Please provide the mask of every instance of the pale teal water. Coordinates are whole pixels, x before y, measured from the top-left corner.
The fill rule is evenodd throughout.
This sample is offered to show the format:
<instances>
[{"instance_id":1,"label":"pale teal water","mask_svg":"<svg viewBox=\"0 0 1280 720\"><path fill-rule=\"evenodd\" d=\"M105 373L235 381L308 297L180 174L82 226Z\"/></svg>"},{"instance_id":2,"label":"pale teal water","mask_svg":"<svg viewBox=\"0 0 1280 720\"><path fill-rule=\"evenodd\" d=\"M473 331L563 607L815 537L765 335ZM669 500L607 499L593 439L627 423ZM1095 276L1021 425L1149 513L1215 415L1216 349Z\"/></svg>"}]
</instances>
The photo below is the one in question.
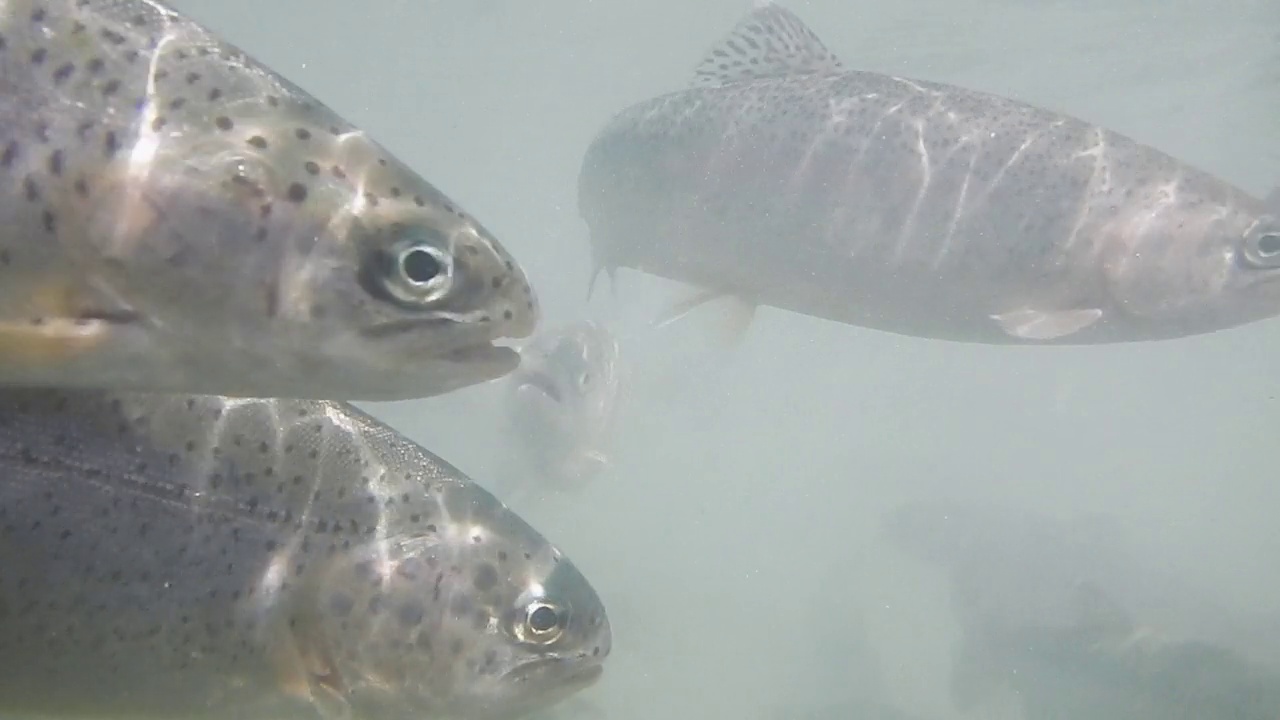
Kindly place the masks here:
<instances>
[{"instance_id":1,"label":"pale teal water","mask_svg":"<svg viewBox=\"0 0 1280 720\"><path fill-rule=\"evenodd\" d=\"M1019 349L956 345L900 338L765 309L732 358L698 343L698 322L655 334L644 326L676 292L670 284L624 272L617 303L605 292L584 303L588 263L585 229L575 210L580 154L610 112L683 84L701 55L750 5L743 0L343 2L188 0L179 4L370 131L479 217L523 263L541 295L550 325L581 316L601 317L621 336L635 372L613 471L582 494L516 508L577 561L606 599L616 637L605 679L583 697L608 720L798 717L804 709L860 700L891 702L924 718L957 718L947 699L949 648L956 631L940 575L874 542L874 522L900 501L942 494L1007 501L1046 512L1103 511L1122 520L1143 563L1166 569L1223 604L1205 624L1241 610L1280 609L1280 483L1274 470L1280 415L1280 320L1172 343L1092 348ZM1280 5L1271 0L1128 0L903 0L897 3L819 0L790 4L850 66L968 85L1072 113L1134 136L1259 194L1280 183ZM376 407L375 411L484 483L499 436L489 388L428 401Z\"/></svg>"}]
</instances>

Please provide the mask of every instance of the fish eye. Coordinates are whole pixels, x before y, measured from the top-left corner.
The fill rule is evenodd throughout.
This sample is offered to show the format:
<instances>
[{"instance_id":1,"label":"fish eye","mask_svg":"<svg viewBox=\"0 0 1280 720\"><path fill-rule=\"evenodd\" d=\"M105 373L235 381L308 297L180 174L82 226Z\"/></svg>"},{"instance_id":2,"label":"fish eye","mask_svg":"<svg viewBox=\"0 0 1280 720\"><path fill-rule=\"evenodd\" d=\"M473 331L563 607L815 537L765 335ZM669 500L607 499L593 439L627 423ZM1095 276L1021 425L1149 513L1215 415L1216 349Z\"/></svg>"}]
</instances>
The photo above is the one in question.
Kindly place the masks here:
<instances>
[{"instance_id":1,"label":"fish eye","mask_svg":"<svg viewBox=\"0 0 1280 720\"><path fill-rule=\"evenodd\" d=\"M393 300L406 305L423 305L437 301L448 293L453 284L454 266L450 255L420 238L409 238L396 243L384 256L376 273L379 289Z\"/></svg>"},{"instance_id":2,"label":"fish eye","mask_svg":"<svg viewBox=\"0 0 1280 720\"><path fill-rule=\"evenodd\" d=\"M564 632L566 615L565 611L552 604L542 601L538 601L529 604L524 610L524 615L517 628L517 634L523 641L541 644L549 644L558 639Z\"/></svg>"},{"instance_id":3,"label":"fish eye","mask_svg":"<svg viewBox=\"0 0 1280 720\"><path fill-rule=\"evenodd\" d=\"M1263 258L1270 258L1280 254L1280 233L1267 233L1259 236L1256 242L1256 245L1259 256Z\"/></svg>"}]
</instances>

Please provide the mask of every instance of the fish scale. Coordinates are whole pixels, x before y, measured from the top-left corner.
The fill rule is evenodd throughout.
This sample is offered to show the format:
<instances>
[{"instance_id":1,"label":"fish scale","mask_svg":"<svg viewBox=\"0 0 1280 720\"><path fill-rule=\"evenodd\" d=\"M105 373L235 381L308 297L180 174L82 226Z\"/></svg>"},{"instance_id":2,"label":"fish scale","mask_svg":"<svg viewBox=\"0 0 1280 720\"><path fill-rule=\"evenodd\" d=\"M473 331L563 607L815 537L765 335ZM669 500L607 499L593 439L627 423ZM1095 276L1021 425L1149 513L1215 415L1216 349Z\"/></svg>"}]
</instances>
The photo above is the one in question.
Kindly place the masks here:
<instances>
[{"instance_id":1,"label":"fish scale","mask_svg":"<svg viewBox=\"0 0 1280 720\"><path fill-rule=\"evenodd\" d=\"M96 391L4 390L0 395L0 627L0 711L27 716L308 718L445 717L507 718L557 701L592 683L609 653L610 631L604 608L590 584L555 546L458 471L353 407L322 402L115 394ZM536 611L549 608L555 623L534 620Z\"/></svg>"},{"instance_id":2,"label":"fish scale","mask_svg":"<svg viewBox=\"0 0 1280 720\"><path fill-rule=\"evenodd\" d=\"M684 312L715 297L733 297L750 313L763 305L881 331L962 342L1086 344L1164 339L1218 330L1272 317L1280 303L1280 208L1153 148L1080 119L980 91L846 68L792 12L771 2L761 2L706 54L688 87L623 109L597 134L584 156L579 178L579 210L588 227L596 274L630 268L698 287Z\"/></svg>"},{"instance_id":3,"label":"fish scale","mask_svg":"<svg viewBox=\"0 0 1280 720\"><path fill-rule=\"evenodd\" d=\"M14 0L0 8L0 214L7 228L0 240L0 380L10 385L48 385L235 395L377 400L425 397L497 378L516 367L517 353L492 343L531 334L539 314L535 295L517 262L477 220L372 139L309 94L176 11L145 0Z\"/></svg>"}]
</instances>

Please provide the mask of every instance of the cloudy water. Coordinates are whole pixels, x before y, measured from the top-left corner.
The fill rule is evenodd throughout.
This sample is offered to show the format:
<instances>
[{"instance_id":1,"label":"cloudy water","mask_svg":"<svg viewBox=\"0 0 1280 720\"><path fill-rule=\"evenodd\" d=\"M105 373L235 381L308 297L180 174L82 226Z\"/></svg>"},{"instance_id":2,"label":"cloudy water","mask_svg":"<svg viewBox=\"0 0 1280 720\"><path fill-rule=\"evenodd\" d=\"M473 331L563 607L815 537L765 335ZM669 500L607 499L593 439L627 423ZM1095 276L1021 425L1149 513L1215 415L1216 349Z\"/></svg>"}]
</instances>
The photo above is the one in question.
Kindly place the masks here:
<instances>
[{"instance_id":1,"label":"cloudy water","mask_svg":"<svg viewBox=\"0 0 1280 720\"><path fill-rule=\"evenodd\" d=\"M184 0L176 5L324 101L466 207L518 259L542 303L541 331L586 318L616 335L627 374L606 468L570 492L536 487L503 499L572 558L608 607L613 650L600 681L545 715L571 719L1036 718L1278 717L1265 688L1280 681L1279 481L1271 466L1280 419L1280 320L1172 340L1085 346L979 345L892 334L761 305L747 327L735 332L732 302L711 302L660 328L654 324L692 292L678 282L625 268L586 295L593 267L587 227L579 213L579 176L585 151L615 112L689 86L696 66L752 7L749 0L608 2L577 0L323 3ZM896 3L798 0L785 4L850 68L957 85L1079 117L1152 146L1260 198L1280 184L1280 6L1272 1L906 0ZM500 380L429 399L361 405L491 489L511 483L518 463Z\"/></svg>"}]
</instances>

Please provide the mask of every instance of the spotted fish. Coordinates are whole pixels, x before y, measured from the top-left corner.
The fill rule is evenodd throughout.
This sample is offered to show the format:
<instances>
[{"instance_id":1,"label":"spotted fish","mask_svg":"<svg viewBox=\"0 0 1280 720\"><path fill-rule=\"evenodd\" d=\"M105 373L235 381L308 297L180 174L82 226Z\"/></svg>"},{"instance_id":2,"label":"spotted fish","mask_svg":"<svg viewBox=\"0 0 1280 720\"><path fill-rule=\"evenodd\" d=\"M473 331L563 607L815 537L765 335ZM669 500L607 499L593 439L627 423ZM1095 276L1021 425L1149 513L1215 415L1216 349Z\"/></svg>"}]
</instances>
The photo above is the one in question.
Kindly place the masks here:
<instances>
[{"instance_id":1,"label":"spotted fish","mask_svg":"<svg viewBox=\"0 0 1280 720\"><path fill-rule=\"evenodd\" d=\"M600 675L611 646L610 624L600 598L571 561L513 512L449 465L353 407L321 401L270 400L14 388L0 391L0 711L17 717L104 718L377 719L507 719L546 707L588 686Z\"/></svg>"},{"instance_id":2,"label":"spotted fish","mask_svg":"<svg viewBox=\"0 0 1280 720\"><path fill-rule=\"evenodd\" d=\"M671 311L670 320L713 298L734 298L743 331L759 304L898 334L965 342L1083 344L1163 339L1213 331L1275 316L1280 306L1280 201L1258 198L1132 139L1075 118L993 95L926 81L847 69L791 11L762 1L703 60L690 87L639 103L618 113L590 143L579 176L579 209L589 228L596 275L626 267L696 286L701 290Z\"/></svg>"},{"instance_id":3,"label":"spotted fish","mask_svg":"<svg viewBox=\"0 0 1280 720\"><path fill-rule=\"evenodd\" d=\"M500 377L518 365L518 353L494 342L530 335L539 317L535 296L520 266L484 227L426 180L319 101L185 16L154 0L10 0L0 5L0 308L0 384L351 400L391 400L430 396Z\"/></svg>"},{"instance_id":4,"label":"spotted fish","mask_svg":"<svg viewBox=\"0 0 1280 720\"><path fill-rule=\"evenodd\" d=\"M537 475L552 489L576 487L596 476L608 466L622 384L619 342L602 324L583 320L549 330L521 349L521 367L505 379L505 419L514 438L515 471L504 473L510 481L527 481Z\"/></svg>"}]
</instances>

